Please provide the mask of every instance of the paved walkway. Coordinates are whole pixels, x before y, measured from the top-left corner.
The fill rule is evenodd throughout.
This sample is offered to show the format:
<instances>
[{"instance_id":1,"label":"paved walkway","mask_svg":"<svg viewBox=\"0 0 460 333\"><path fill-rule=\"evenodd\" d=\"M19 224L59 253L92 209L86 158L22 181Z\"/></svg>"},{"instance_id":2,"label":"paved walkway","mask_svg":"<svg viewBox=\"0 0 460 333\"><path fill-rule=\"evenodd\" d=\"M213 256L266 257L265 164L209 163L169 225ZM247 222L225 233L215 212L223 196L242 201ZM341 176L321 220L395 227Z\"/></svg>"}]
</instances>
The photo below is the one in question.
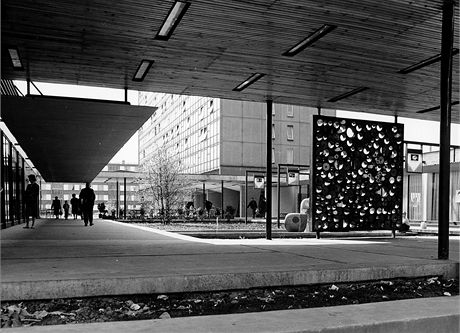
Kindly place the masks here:
<instances>
[{"instance_id":1,"label":"paved walkway","mask_svg":"<svg viewBox=\"0 0 460 333\"><path fill-rule=\"evenodd\" d=\"M19 225L1 231L1 262L2 300L15 300L123 294L218 290L269 286L340 282L443 274L450 277L458 277L459 237L452 237L450 245L451 260L445 261L437 260L437 237L417 237L338 239L284 239L268 241L264 239L214 240L199 239L105 220L95 220L95 225L86 227L81 220L63 220L43 219L36 222L36 229L24 229Z\"/></svg>"}]
</instances>

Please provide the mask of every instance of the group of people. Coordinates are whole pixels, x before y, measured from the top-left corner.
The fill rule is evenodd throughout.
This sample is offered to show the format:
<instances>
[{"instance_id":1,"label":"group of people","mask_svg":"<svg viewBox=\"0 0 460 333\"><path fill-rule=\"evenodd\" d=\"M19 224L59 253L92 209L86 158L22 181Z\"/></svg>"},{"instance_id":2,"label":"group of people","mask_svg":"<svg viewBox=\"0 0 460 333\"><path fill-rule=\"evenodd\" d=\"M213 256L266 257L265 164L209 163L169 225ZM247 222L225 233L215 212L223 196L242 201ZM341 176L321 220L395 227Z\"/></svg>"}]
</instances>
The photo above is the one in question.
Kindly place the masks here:
<instances>
[{"instance_id":1,"label":"group of people","mask_svg":"<svg viewBox=\"0 0 460 333\"><path fill-rule=\"evenodd\" d=\"M265 217L266 205L266 200L262 192L259 198L259 204L255 201L254 197L252 197L247 206L247 208L251 208L252 212L252 218L255 218L256 216Z\"/></svg>"},{"instance_id":2,"label":"group of people","mask_svg":"<svg viewBox=\"0 0 460 333\"><path fill-rule=\"evenodd\" d=\"M61 207L61 202L57 196L55 198L52 203L51 208L57 220L61 214L62 215L64 209L64 218L68 220L70 207L74 219L77 219L77 215L82 215L85 226L93 226L93 208L95 200L95 195L94 190L90 187L90 183L88 181L85 187L80 191L79 198L76 197L76 194L72 194L72 198L70 201L70 206L67 199ZM29 175L28 177L29 183L26 188L25 194L26 214L26 224L24 228L34 228L35 219L38 218L38 200L40 189L38 183L37 185L35 175ZM30 216L32 222L30 227L29 226Z\"/></svg>"}]
</instances>

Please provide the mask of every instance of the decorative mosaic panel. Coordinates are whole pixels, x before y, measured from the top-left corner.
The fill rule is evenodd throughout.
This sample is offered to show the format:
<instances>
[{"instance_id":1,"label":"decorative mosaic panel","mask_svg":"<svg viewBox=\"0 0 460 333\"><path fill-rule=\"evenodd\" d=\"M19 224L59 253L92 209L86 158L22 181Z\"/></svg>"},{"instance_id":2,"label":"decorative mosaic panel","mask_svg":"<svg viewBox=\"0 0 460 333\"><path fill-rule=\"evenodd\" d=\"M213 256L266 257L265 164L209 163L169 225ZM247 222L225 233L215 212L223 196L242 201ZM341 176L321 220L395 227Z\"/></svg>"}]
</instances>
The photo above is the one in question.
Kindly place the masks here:
<instances>
[{"instance_id":1,"label":"decorative mosaic panel","mask_svg":"<svg viewBox=\"0 0 460 333\"><path fill-rule=\"evenodd\" d=\"M403 154L403 124L377 122L322 116L314 116L313 127L312 188L312 230L317 231L332 231L396 229L402 218Z\"/></svg>"}]
</instances>

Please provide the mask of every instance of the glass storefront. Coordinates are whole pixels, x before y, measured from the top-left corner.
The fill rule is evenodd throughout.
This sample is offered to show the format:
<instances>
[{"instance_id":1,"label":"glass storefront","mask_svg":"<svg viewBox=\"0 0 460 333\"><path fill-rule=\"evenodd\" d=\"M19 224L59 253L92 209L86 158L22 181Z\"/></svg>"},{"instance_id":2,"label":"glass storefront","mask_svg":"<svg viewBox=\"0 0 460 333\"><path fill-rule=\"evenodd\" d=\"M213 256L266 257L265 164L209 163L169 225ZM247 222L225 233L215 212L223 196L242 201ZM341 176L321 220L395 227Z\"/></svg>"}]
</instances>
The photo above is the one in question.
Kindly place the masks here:
<instances>
[{"instance_id":1,"label":"glass storefront","mask_svg":"<svg viewBox=\"0 0 460 333\"><path fill-rule=\"evenodd\" d=\"M1 228L3 229L13 225L19 224L25 222L25 210L24 199L23 197L26 185L26 177L34 171L26 164L24 159L19 153L12 142L7 137L3 131L0 131L1 163L0 196L1 198Z\"/></svg>"}]
</instances>

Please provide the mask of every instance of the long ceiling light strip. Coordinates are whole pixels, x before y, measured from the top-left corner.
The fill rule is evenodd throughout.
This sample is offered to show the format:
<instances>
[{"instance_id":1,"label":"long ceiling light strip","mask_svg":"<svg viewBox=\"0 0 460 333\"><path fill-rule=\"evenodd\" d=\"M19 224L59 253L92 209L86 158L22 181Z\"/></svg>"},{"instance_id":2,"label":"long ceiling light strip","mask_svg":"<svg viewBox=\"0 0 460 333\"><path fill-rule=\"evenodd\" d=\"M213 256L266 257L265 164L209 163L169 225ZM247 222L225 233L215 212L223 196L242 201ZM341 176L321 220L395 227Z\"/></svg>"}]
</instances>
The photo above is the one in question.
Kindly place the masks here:
<instances>
[{"instance_id":1,"label":"long ceiling light strip","mask_svg":"<svg viewBox=\"0 0 460 333\"><path fill-rule=\"evenodd\" d=\"M418 63L405 68L398 71L398 73L403 74L407 74L414 71L419 69L430 65L441 60L441 54L436 54L438 55L433 56ZM459 51L460 50L456 48L452 50L452 56L457 55Z\"/></svg>"},{"instance_id":2,"label":"long ceiling light strip","mask_svg":"<svg viewBox=\"0 0 460 333\"><path fill-rule=\"evenodd\" d=\"M9 47L11 48L8 48L9 55L14 69L17 70L23 70L24 68L22 64L18 49L14 47Z\"/></svg>"},{"instance_id":3,"label":"long ceiling light strip","mask_svg":"<svg viewBox=\"0 0 460 333\"><path fill-rule=\"evenodd\" d=\"M164 40L168 40L169 39L190 5L190 3L182 1L176 1L170 10L167 16L154 39Z\"/></svg>"},{"instance_id":4,"label":"long ceiling light strip","mask_svg":"<svg viewBox=\"0 0 460 333\"><path fill-rule=\"evenodd\" d=\"M344 99L356 94L357 94L370 88L366 87L359 87L343 94L339 95L328 100L328 102L336 102L342 99Z\"/></svg>"},{"instance_id":5,"label":"long ceiling light strip","mask_svg":"<svg viewBox=\"0 0 460 333\"><path fill-rule=\"evenodd\" d=\"M266 75L262 73L254 73L247 79L234 88L233 91L241 91L243 90L258 80L264 76Z\"/></svg>"},{"instance_id":6,"label":"long ceiling light strip","mask_svg":"<svg viewBox=\"0 0 460 333\"><path fill-rule=\"evenodd\" d=\"M302 50L311 45L318 40L323 37L330 32L334 30L337 26L333 25L325 24L324 25L315 31L303 40L287 51L282 54L283 56L287 56L291 57L302 51Z\"/></svg>"},{"instance_id":7,"label":"long ceiling light strip","mask_svg":"<svg viewBox=\"0 0 460 333\"><path fill-rule=\"evenodd\" d=\"M134 81L140 82L143 81L149 70L153 64L154 62L153 60L149 60L143 59L139 65L137 69L135 74L132 79Z\"/></svg>"},{"instance_id":8,"label":"long ceiling light strip","mask_svg":"<svg viewBox=\"0 0 460 333\"><path fill-rule=\"evenodd\" d=\"M421 114L433 111L440 109L440 105L433 107L417 111L416 113ZM451 106L458 105L459 103L459 101L455 101L451 103Z\"/></svg>"}]
</instances>

